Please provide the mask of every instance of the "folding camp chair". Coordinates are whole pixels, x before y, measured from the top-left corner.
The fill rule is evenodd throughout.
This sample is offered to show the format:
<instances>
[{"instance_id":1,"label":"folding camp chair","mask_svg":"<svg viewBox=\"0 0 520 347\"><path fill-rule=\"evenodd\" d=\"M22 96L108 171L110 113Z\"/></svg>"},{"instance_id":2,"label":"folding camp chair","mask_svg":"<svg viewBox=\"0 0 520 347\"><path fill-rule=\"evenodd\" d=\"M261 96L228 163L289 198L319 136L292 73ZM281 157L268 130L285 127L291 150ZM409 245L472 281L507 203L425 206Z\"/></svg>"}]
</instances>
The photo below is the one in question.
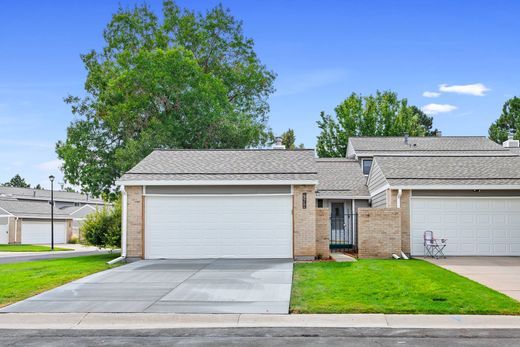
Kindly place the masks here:
<instances>
[{"instance_id":1,"label":"folding camp chair","mask_svg":"<svg viewBox=\"0 0 520 347\"><path fill-rule=\"evenodd\" d=\"M424 243L424 257L429 256L437 259L440 257L446 258L443 251L446 246L447 239L436 239L432 231L426 230L423 235Z\"/></svg>"}]
</instances>

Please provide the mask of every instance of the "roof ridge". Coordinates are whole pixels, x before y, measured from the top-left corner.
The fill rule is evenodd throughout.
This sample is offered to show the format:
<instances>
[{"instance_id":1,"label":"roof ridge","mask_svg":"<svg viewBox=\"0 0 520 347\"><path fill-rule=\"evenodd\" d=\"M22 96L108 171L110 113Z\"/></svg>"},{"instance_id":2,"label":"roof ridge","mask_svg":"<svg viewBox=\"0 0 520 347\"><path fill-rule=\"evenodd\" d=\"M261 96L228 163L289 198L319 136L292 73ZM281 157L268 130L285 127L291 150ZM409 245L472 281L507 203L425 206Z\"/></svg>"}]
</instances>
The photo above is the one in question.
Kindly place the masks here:
<instances>
[{"instance_id":1,"label":"roof ridge","mask_svg":"<svg viewBox=\"0 0 520 347\"><path fill-rule=\"evenodd\" d=\"M309 151L315 151L315 149L313 148L306 148L284 149L261 148L245 149L167 149L157 148L152 151L180 151L178 152L185 151L193 151L200 152L209 151L207 152L214 151L248 151L252 152L257 151L263 151L276 153L277 152L286 152Z\"/></svg>"}]
</instances>

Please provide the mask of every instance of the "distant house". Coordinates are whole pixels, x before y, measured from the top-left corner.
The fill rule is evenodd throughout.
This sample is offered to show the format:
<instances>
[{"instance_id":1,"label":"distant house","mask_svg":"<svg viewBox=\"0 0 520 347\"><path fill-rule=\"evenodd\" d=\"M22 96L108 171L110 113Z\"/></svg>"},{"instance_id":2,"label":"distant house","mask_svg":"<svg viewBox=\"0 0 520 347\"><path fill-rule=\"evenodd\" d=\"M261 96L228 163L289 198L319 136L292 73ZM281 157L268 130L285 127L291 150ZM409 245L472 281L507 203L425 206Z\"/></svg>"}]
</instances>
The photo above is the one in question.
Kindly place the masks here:
<instances>
[{"instance_id":1,"label":"distant house","mask_svg":"<svg viewBox=\"0 0 520 347\"><path fill-rule=\"evenodd\" d=\"M0 187L0 244L49 244L51 240L51 218L50 191L24 188L6 187ZM67 243L73 235L79 237L79 227L86 216L104 204L103 200L92 198L84 194L60 191L54 191L54 198L55 202L54 209L54 240L55 244Z\"/></svg>"}]
</instances>

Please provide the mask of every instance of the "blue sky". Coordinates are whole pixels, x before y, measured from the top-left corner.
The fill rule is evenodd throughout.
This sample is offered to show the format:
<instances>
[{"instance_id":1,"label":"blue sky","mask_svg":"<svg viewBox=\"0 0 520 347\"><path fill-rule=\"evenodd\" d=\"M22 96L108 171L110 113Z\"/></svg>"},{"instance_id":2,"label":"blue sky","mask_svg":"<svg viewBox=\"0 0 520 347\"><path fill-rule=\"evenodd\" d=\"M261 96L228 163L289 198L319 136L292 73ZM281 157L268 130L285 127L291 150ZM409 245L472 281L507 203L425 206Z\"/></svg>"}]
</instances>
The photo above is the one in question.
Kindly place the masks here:
<instances>
[{"instance_id":1,"label":"blue sky","mask_svg":"<svg viewBox=\"0 0 520 347\"><path fill-rule=\"evenodd\" d=\"M278 74L276 82L277 91L271 98L270 124L278 134L290 127L296 130L297 141L314 148L318 131L315 123L321 110L331 113L334 107L352 92L366 94L389 89L408 99L410 103L434 112L434 126L442 130L444 135L486 135L489 124L497 118L505 100L520 93L520 46L518 42L520 1L327 1L221 0L236 17L243 20L246 35L255 39L257 53L263 62ZM136 1L110 1L106 0L70 1L12 1L3 3L0 16L0 182L4 182L18 172L33 185L40 183L48 187L47 178L52 172L61 180L53 144L66 137L66 129L72 118L70 110L61 100L69 94L82 96L85 71L78 55L103 46L101 32L120 3L124 6L133 5ZM177 1L181 6L199 10L209 9L220 1ZM146 1L158 12L162 1ZM424 97L424 92L436 93L441 93L436 97Z\"/></svg>"}]
</instances>

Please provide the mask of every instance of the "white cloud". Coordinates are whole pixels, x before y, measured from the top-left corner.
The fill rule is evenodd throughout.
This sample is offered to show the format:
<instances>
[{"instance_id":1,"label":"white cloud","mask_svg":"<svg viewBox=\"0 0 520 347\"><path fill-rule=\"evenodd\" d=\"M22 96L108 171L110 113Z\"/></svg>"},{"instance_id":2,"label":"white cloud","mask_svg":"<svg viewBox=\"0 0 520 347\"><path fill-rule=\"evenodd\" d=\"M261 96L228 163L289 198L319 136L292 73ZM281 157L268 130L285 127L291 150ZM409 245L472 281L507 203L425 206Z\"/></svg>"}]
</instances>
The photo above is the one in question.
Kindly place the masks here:
<instances>
[{"instance_id":1,"label":"white cloud","mask_svg":"<svg viewBox=\"0 0 520 347\"><path fill-rule=\"evenodd\" d=\"M439 85L439 91L447 93L453 93L470 95L479 96L484 96L486 92L491 90L481 83L474 83L476 84L456 85L451 85L443 84Z\"/></svg>"},{"instance_id":2,"label":"white cloud","mask_svg":"<svg viewBox=\"0 0 520 347\"><path fill-rule=\"evenodd\" d=\"M429 115L433 115L441 113L445 113L453 111L457 109L457 107L453 105L447 104L438 104L433 103L425 105L422 107L422 111Z\"/></svg>"},{"instance_id":3,"label":"white cloud","mask_svg":"<svg viewBox=\"0 0 520 347\"><path fill-rule=\"evenodd\" d=\"M442 94L438 92L426 91L421 94L425 97L430 98L435 98L440 96Z\"/></svg>"},{"instance_id":4,"label":"white cloud","mask_svg":"<svg viewBox=\"0 0 520 347\"><path fill-rule=\"evenodd\" d=\"M64 162L58 159L54 159L56 160L52 160L36 164L36 167L40 170L52 173L55 172L59 172L61 167L63 163Z\"/></svg>"}]
</instances>

